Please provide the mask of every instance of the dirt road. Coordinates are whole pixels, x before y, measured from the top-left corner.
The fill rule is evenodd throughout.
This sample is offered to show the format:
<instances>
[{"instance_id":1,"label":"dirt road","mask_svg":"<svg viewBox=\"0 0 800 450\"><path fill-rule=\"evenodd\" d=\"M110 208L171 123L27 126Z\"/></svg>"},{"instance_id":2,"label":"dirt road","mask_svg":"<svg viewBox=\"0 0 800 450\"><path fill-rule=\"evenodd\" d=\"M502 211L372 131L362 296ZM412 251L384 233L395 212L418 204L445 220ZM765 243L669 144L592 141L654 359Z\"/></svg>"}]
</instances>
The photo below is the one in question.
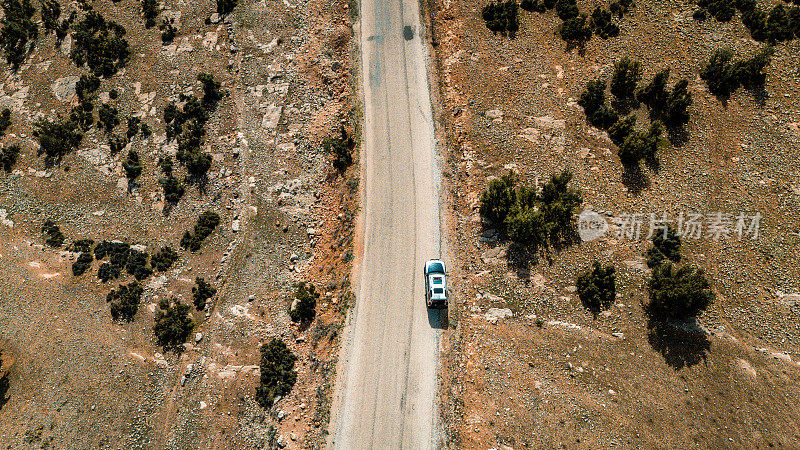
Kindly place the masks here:
<instances>
[{"instance_id":1,"label":"dirt road","mask_svg":"<svg viewBox=\"0 0 800 450\"><path fill-rule=\"evenodd\" d=\"M349 331L342 350L342 371L337 384L330 445L337 448L426 448L434 446L437 413L434 399L439 333L447 311L427 310L424 303L424 284L422 269L425 260L440 256L439 174L435 158L432 117L426 69L427 52L421 30L417 0L361 0L361 27L360 37L364 97L363 196L363 251L358 272L357 300Z\"/></svg>"}]
</instances>

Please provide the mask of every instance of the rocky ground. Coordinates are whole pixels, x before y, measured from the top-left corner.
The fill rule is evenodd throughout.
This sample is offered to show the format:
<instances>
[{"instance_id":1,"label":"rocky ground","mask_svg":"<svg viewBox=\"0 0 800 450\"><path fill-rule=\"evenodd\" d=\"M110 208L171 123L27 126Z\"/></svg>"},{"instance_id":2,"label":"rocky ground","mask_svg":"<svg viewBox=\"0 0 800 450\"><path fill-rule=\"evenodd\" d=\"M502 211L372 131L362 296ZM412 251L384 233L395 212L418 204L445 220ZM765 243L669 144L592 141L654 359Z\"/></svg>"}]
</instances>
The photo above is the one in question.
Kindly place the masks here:
<instances>
[{"instance_id":1,"label":"rocky ground","mask_svg":"<svg viewBox=\"0 0 800 450\"><path fill-rule=\"evenodd\" d=\"M341 319L350 302L349 270L358 175L355 168L342 175L335 173L320 143L344 125L353 133L351 29L352 7L345 1L242 2L224 19L214 15L213 3L165 3L163 15L175 18L178 34L172 45L162 45L157 28L144 29L139 1L95 2L93 8L124 26L133 54L124 71L102 83L100 98L105 102L112 87L121 94L115 102L122 116L138 116L154 130L150 138L132 143L146 165L138 186L129 191L119 155L112 155L101 132L95 129L85 135L80 149L54 168L46 168L30 135L35 118L65 115L75 102L75 83L82 72L68 58L70 39L56 48L53 36L42 32L33 54L15 74L6 69L0 105L13 111L13 123L3 143L19 143L24 151L12 174L0 175L0 255L2 259L0 315L3 361L11 361L9 399L0 411L1 441L9 447L256 448L272 445L298 448L317 447L324 441ZM151 254L166 244L176 249L183 234L206 209L218 212L223 222L196 253L182 251L173 269L148 279L140 311L131 323L113 323L104 296L129 275L103 285L96 277L97 263L81 277L73 277L70 267L76 254L43 246L40 230L43 220L53 218L69 242L82 238L118 240L142 245ZM191 186L176 207L164 209L157 158L175 151L175 142L167 143L162 120L164 106L181 93L201 93L196 77L200 71L213 74L227 94L207 123L204 150L214 158L205 191ZM203 276L220 290L204 313L192 310L196 326L182 353L161 351L151 331L158 300L174 296L189 304L195 276ZM266 411L253 400L258 379L259 345L273 337L282 337L297 355L298 382L291 394ZM295 281L312 280L322 293L314 323L301 330L287 316Z\"/></svg>"},{"instance_id":2,"label":"rocky ground","mask_svg":"<svg viewBox=\"0 0 800 450\"><path fill-rule=\"evenodd\" d=\"M447 140L451 232L456 302L450 310L449 358L443 363L442 407L453 445L467 448L638 447L794 447L800 444L800 411L794 403L800 371L798 229L800 114L794 102L799 91L797 40L778 45L767 73L767 98L761 104L746 90L738 90L725 105L710 94L698 73L714 50L728 45L741 57L751 56L759 48L737 18L728 23L692 21L693 5L687 2L639 2L620 23L621 36L604 41L594 36L583 54L567 52L557 33L560 21L553 12L542 14L520 11L520 31L514 39L491 35L479 13L486 1L428 1L441 97L439 120ZM530 184L566 167L575 174L572 184L582 190L585 205L611 219L626 213L741 212L762 214L759 239L684 239L682 259L707 271L717 299L695 324L674 324L662 333L651 331L643 308L649 271L643 261L649 241L618 238L611 233L596 241L581 243L520 264L495 232L483 229L477 209L478 197L490 178L511 169ZM686 142L660 150L660 171L643 170L647 180L636 187L624 178L615 147L604 132L588 126L577 101L586 83L600 75L610 78L613 62L625 55L642 62L645 82L664 67L673 69L669 84L686 77L694 99ZM578 300L574 280L596 260L616 266L618 298L611 308L596 317ZM595 6L578 1L581 11Z\"/></svg>"}]
</instances>

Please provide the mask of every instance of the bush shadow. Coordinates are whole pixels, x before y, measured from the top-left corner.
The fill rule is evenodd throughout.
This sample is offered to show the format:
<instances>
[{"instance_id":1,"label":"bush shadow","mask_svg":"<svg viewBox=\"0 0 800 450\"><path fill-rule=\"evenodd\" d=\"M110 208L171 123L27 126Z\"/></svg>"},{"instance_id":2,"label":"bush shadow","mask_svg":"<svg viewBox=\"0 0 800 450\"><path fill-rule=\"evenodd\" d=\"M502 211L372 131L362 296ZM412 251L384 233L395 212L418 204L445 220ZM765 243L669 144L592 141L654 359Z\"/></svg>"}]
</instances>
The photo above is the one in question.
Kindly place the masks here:
<instances>
[{"instance_id":1,"label":"bush shadow","mask_svg":"<svg viewBox=\"0 0 800 450\"><path fill-rule=\"evenodd\" d=\"M648 176L647 176L638 164L636 165L623 165L623 170L621 176L621 181L631 194L637 195L650 186L650 181Z\"/></svg>"},{"instance_id":2,"label":"bush shadow","mask_svg":"<svg viewBox=\"0 0 800 450\"><path fill-rule=\"evenodd\" d=\"M661 321L650 318L647 325L648 329L648 341L655 350L662 354L666 363L676 370L693 366L706 359L706 355L710 347L710 341L704 330L698 326L694 320L683 323L673 323Z\"/></svg>"}]
</instances>

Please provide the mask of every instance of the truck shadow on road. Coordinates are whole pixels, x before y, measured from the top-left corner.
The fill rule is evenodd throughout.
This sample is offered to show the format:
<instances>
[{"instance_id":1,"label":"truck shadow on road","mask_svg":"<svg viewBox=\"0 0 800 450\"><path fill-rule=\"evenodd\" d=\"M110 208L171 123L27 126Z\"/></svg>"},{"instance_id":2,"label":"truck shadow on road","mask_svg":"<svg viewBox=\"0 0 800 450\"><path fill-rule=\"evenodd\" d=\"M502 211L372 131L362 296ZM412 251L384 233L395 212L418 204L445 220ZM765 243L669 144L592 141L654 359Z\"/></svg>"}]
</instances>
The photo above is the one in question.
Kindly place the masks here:
<instances>
[{"instance_id":1,"label":"truck shadow on road","mask_svg":"<svg viewBox=\"0 0 800 450\"><path fill-rule=\"evenodd\" d=\"M428 320L431 327L435 329L447 329L449 325L449 318L448 313L449 311L447 307L439 309L440 308L427 308Z\"/></svg>"}]
</instances>

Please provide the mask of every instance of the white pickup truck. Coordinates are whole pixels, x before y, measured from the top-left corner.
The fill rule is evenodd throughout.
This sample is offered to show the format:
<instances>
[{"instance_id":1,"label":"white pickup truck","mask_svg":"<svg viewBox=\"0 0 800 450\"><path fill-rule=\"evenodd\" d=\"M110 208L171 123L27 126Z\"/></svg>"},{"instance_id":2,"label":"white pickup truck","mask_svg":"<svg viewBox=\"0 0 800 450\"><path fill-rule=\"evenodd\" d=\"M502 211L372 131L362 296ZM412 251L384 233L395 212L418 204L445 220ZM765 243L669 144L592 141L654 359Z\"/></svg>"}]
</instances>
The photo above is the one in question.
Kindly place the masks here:
<instances>
[{"instance_id":1,"label":"white pickup truck","mask_svg":"<svg viewBox=\"0 0 800 450\"><path fill-rule=\"evenodd\" d=\"M438 259L427 260L424 266L425 287L426 295L426 306L430 308L436 307L441 308L447 307L447 293L448 295L446 276L446 268L444 262Z\"/></svg>"}]
</instances>

